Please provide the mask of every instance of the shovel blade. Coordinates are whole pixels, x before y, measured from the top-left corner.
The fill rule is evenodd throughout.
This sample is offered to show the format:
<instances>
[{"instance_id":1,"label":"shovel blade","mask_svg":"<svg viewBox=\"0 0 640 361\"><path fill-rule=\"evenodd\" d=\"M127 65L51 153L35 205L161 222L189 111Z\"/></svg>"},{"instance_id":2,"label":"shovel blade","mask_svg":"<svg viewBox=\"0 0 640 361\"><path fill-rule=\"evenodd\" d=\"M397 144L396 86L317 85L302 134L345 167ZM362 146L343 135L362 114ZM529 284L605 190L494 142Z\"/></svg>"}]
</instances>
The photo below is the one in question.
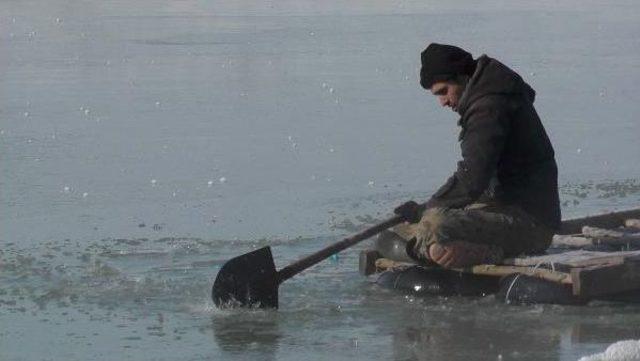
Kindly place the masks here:
<instances>
[{"instance_id":1,"label":"shovel blade","mask_svg":"<svg viewBox=\"0 0 640 361\"><path fill-rule=\"evenodd\" d=\"M252 252L233 258L223 265L218 274L212 288L212 299L218 308L234 308L238 307L259 308L278 308L278 289L279 283L278 274L275 268L270 247L264 247Z\"/></svg>"}]
</instances>

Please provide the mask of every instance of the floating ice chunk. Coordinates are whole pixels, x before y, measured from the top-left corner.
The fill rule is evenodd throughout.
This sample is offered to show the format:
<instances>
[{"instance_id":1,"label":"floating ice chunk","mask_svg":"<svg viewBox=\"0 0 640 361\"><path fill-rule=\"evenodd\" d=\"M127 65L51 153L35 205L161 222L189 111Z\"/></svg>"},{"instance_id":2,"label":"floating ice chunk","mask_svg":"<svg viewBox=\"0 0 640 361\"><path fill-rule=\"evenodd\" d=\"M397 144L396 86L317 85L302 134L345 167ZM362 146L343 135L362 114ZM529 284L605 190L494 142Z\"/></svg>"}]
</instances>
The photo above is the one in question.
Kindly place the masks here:
<instances>
[{"instance_id":1,"label":"floating ice chunk","mask_svg":"<svg viewBox=\"0 0 640 361\"><path fill-rule=\"evenodd\" d=\"M322 83L322 88L325 89L329 86L328 85L327 83Z\"/></svg>"},{"instance_id":2,"label":"floating ice chunk","mask_svg":"<svg viewBox=\"0 0 640 361\"><path fill-rule=\"evenodd\" d=\"M58 17L57 19L56 17L56 23L60 24L61 22L62 24L62 19Z\"/></svg>"},{"instance_id":3,"label":"floating ice chunk","mask_svg":"<svg viewBox=\"0 0 640 361\"><path fill-rule=\"evenodd\" d=\"M534 72L530 72L530 76L534 76L537 74Z\"/></svg>"},{"instance_id":4,"label":"floating ice chunk","mask_svg":"<svg viewBox=\"0 0 640 361\"><path fill-rule=\"evenodd\" d=\"M635 361L640 360L640 340L622 340L624 341L619 341L609 346L604 352L580 358L579 361Z\"/></svg>"},{"instance_id":5,"label":"floating ice chunk","mask_svg":"<svg viewBox=\"0 0 640 361\"><path fill-rule=\"evenodd\" d=\"M294 141L292 136L288 136L288 139L292 148L297 148L298 143Z\"/></svg>"},{"instance_id":6,"label":"floating ice chunk","mask_svg":"<svg viewBox=\"0 0 640 361\"><path fill-rule=\"evenodd\" d=\"M24 112L23 115L25 118L29 117L30 113L28 112Z\"/></svg>"},{"instance_id":7,"label":"floating ice chunk","mask_svg":"<svg viewBox=\"0 0 640 361\"><path fill-rule=\"evenodd\" d=\"M330 89L329 87L329 93L333 94L335 90L334 89L332 86Z\"/></svg>"},{"instance_id":8,"label":"floating ice chunk","mask_svg":"<svg viewBox=\"0 0 640 361\"><path fill-rule=\"evenodd\" d=\"M150 181L152 186L155 186L157 184L157 180L155 179L151 179L151 181Z\"/></svg>"},{"instance_id":9,"label":"floating ice chunk","mask_svg":"<svg viewBox=\"0 0 640 361\"><path fill-rule=\"evenodd\" d=\"M334 153L335 152L334 148L330 148L329 151L330 153Z\"/></svg>"},{"instance_id":10,"label":"floating ice chunk","mask_svg":"<svg viewBox=\"0 0 640 361\"><path fill-rule=\"evenodd\" d=\"M210 179L207 183L207 186L210 187L213 185L213 181L211 180Z\"/></svg>"},{"instance_id":11,"label":"floating ice chunk","mask_svg":"<svg viewBox=\"0 0 640 361\"><path fill-rule=\"evenodd\" d=\"M4 130L0 130L0 135L4 135L5 131Z\"/></svg>"},{"instance_id":12,"label":"floating ice chunk","mask_svg":"<svg viewBox=\"0 0 640 361\"><path fill-rule=\"evenodd\" d=\"M159 107L161 105L160 101L156 101L155 104L156 107Z\"/></svg>"},{"instance_id":13,"label":"floating ice chunk","mask_svg":"<svg viewBox=\"0 0 640 361\"><path fill-rule=\"evenodd\" d=\"M219 182L221 183L225 183L227 179L225 178L227 177L221 177L220 179L219 177Z\"/></svg>"},{"instance_id":14,"label":"floating ice chunk","mask_svg":"<svg viewBox=\"0 0 640 361\"><path fill-rule=\"evenodd\" d=\"M86 198L89 194L86 192L85 191L82 195L83 198Z\"/></svg>"},{"instance_id":15,"label":"floating ice chunk","mask_svg":"<svg viewBox=\"0 0 640 361\"><path fill-rule=\"evenodd\" d=\"M310 32L309 33L310 36L314 36L316 34L312 31Z\"/></svg>"},{"instance_id":16,"label":"floating ice chunk","mask_svg":"<svg viewBox=\"0 0 640 361\"><path fill-rule=\"evenodd\" d=\"M84 113L85 115L89 115L90 114L90 110L88 109L84 109Z\"/></svg>"},{"instance_id":17,"label":"floating ice chunk","mask_svg":"<svg viewBox=\"0 0 640 361\"><path fill-rule=\"evenodd\" d=\"M372 180L371 179L368 183L368 184L369 187L373 187L375 184L376 183Z\"/></svg>"},{"instance_id":18,"label":"floating ice chunk","mask_svg":"<svg viewBox=\"0 0 640 361\"><path fill-rule=\"evenodd\" d=\"M70 192L70 187L68 186L64 186L63 191L67 193Z\"/></svg>"},{"instance_id":19,"label":"floating ice chunk","mask_svg":"<svg viewBox=\"0 0 640 361\"><path fill-rule=\"evenodd\" d=\"M580 149L582 148L577 148L576 152L578 153L576 154L580 154L582 150Z\"/></svg>"}]
</instances>

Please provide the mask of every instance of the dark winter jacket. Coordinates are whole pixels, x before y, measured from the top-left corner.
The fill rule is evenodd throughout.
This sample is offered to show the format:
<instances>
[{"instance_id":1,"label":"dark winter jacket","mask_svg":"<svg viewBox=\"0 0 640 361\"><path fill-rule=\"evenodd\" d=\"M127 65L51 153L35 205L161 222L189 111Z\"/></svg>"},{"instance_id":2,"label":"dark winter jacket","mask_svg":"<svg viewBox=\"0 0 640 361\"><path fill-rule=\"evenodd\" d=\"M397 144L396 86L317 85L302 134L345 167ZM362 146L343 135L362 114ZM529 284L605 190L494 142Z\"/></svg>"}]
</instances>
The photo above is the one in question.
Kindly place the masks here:
<instances>
[{"instance_id":1,"label":"dark winter jacket","mask_svg":"<svg viewBox=\"0 0 640 361\"><path fill-rule=\"evenodd\" d=\"M542 224L552 228L558 228L560 224L560 212L557 182L557 169L552 146L533 105L535 91L516 73L496 60L483 55L477 61L476 69L460 99L458 107L462 156L456 171L428 202L426 207L462 208L474 202L519 205Z\"/></svg>"}]
</instances>

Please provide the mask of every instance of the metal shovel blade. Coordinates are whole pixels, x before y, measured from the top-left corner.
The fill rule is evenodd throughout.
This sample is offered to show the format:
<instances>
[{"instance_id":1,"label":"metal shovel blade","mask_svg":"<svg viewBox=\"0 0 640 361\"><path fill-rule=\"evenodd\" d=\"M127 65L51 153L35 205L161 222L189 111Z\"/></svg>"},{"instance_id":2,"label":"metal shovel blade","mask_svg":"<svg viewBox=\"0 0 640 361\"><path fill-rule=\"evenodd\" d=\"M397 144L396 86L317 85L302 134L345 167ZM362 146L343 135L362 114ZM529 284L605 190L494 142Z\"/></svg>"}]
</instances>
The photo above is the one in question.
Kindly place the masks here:
<instances>
[{"instance_id":1,"label":"metal shovel blade","mask_svg":"<svg viewBox=\"0 0 640 361\"><path fill-rule=\"evenodd\" d=\"M270 247L264 247L252 252L233 258L223 265L218 274L212 288L212 299L218 308L233 308L238 307L261 308L278 308L278 289L279 283L278 274L275 268Z\"/></svg>"}]
</instances>

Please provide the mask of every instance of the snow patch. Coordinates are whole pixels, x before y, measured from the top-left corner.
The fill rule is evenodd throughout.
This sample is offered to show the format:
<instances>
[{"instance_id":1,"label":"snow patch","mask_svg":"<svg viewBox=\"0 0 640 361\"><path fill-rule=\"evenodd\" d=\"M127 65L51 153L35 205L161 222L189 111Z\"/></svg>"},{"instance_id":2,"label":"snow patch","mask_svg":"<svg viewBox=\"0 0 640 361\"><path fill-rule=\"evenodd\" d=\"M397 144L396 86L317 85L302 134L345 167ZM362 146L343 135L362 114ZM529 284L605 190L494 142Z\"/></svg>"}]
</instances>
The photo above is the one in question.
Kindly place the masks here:
<instances>
[{"instance_id":1,"label":"snow patch","mask_svg":"<svg viewBox=\"0 0 640 361\"><path fill-rule=\"evenodd\" d=\"M640 340L625 340L623 341L619 341L611 345L602 353L586 356L579 359L579 361L640 361Z\"/></svg>"}]
</instances>

